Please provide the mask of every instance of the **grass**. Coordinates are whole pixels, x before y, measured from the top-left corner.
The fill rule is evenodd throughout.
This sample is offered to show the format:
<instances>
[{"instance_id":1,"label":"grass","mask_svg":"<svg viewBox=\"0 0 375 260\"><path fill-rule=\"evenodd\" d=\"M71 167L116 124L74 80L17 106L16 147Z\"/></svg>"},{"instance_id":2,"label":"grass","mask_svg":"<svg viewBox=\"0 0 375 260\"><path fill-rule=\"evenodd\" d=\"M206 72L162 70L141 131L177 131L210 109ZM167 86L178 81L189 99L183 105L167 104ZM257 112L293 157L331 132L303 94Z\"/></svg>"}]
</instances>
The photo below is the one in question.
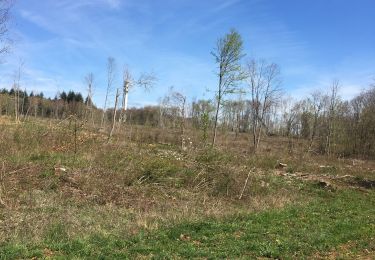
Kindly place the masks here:
<instances>
[{"instance_id":1,"label":"grass","mask_svg":"<svg viewBox=\"0 0 375 260\"><path fill-rule=\"evenodd\" d=\"M52 225L41 243L15 244L4 244L0 250L1 259L44 257L49 254L58 258L91 258L108 259L141 258L145 257L158 259L163 258L171 259L182 258L253 258L257 257L280 258L306 258L318 253L325 252L337 249L340 245L356 241L356 251L370 250L375 251L374 244L369 244L370 240L375 238L375 199L374 192L343 191L335 194L323 192L310 204L302 206L289 206L282 210L271 210L254 214L248 214L229 217L221 220L213 219L194 222L185 222L177 225L164 227L152 232L142 231L137 235L125 237L121 237L105 234L97 234L89 237L75 238L69 237L62 223Z\"/></svg>"},{"instance_id":2,"label":"grass","mask_svg":"<svg viewBox=\"0 0 375 260\"><path fill-rule=\"evenodd\" d=\"M286 151L282 140L275 146L270 145L280 140L274 137L255 155L249 153L247 136L233 139L228 135L218 140L228 146L214 149L200 146L196 139L186 151L179 148L179 138L172 131L167 133L139 128L135 137L128 136L126 131L117 133L109 143L102 133L84 126L80 128L76 138L72 126L67 122L59 124L54 121L35 120L17 125L0 123L0 259L49 258L73 259L112 258L246 258L266 257L273 258L306 258L325 257L343 250L352 258L367 251L374 252L374 174L375 162L369 161L330 158L300 153L291 154ZM330 189L318 184L321 178L326 178L336 188ZM354 177L335 180L328 177L352 174ZM279 162L287 163L286 169L275 169ZM248 176L248 182L241 201L239 197ZM302 175L310 177L305 179L293 177Z\"/></svg>"}]
</instances>

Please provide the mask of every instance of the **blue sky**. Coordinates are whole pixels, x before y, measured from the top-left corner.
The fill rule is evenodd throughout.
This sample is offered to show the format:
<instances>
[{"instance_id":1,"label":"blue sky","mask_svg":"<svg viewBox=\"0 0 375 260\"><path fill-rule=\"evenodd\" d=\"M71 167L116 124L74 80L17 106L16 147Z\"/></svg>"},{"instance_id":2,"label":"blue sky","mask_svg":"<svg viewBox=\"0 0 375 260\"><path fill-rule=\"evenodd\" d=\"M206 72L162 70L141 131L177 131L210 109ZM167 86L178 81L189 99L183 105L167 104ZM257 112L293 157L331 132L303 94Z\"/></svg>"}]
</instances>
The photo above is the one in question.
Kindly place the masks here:
<instances>
[{"instance_id":1,"label":"blue sky","mask_svg":"<svg viewBox=\"0 0 375 260\"><path fill-rule=\"evenodd\" d=\"M172 86L191 97L210 97L214 94L206 89L214 90L217 83L214 60L210 54L217 39L232 28L236 28L243 36L247 58L255 57L278 63L282 72L283 86L287 94L298 99L317 89L326 89L334 78L341 80L341 97L351 98L369 85L375 76L375 0L216 0L79 0L18 0L14 8L11 29L15 42L12 53L8 55L0 66L0 87L10 86L14 72L20 59L24 61L22 84L28 90L42 91L49 96L54 96L57 91L73 89L85 93L84 76L91 71L95 76L94 101L99 105L103 104L106 81L106 62L108 55L116 58L118 71L116 86L121 86L121 71L126 63L135 76L143 72L153 72L159 79L153 90L147 93L135 89L129 98L130 105L154 104Z\"/></svg>"}]
</instances>

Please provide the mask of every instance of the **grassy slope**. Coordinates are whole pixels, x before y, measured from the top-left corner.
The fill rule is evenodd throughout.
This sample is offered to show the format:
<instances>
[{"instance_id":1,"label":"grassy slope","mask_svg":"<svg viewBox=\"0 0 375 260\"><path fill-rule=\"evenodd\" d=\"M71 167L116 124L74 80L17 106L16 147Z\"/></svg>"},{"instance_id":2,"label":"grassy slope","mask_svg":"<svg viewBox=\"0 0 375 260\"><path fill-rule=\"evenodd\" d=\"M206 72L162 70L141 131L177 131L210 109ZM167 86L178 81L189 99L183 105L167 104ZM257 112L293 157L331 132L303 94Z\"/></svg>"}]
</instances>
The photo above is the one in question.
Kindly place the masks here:
<instances>
[{"instance_id":1,"label":"grassy slope","mask_svg":"<svg viewBox=\"0 0 375 260\"><path fill-rule=\"evenodd\" d=\"M296 172L339 175L347 174L373 176L373 167L366 162L361 165L348 164L340 161L324 161L319 157L311 157L309 163L304 159L283 157L278 154L250 157L234 153L215 151L193 151L185 155L172 147L162 148L154 145L125 146L118 142L104 144L98 136L82 130L79 135L79 140L83 139L77 154L73 154L74 147L69 126L48 131L45 122L38 124L29 124L0 128L0 158L5 193L1 194L10 207L0 208L0 229L6 237L0 237L0 259L44 257L61 258L162 258L255 258L259 256L278 258L300 258L323 255L350 245L349 256L354 259L357 251L375 253L375 191L370 189L364 192L350 188L347 184L334 193L310 183L302 183L273 174L275 164L279 159L289 165L288 172ZM164 216L164 220L160 222L161 228L140 231L135 221L148 216ZM245 198L239 201L238 197L248 170L242 166L256 167L266 174L252 176ZM209 219L201 202L203 197L214 202L219 201L218 211ZM56 175L55 167L66 166L69 171L62 176ZM78 229L82 225L91 232L71 232L74 227ZM165 216L170 211L176 215L177 222ZM158 202L154 208L143 204L152 200ZM133 233L123 226L128 224L135 227ZM320 168L319 164L329 165L335 163L334 167ZM189 215L183 215L185 208L194 211ZM139 178L146 175L146 181L140 185ZM112 212L102 215L111 207L106 204L113 205ZM243 210L232 212L236 205ZM264 210L273 205L279 206L271 210ZM24 167L16 174L7 174ZM36 232L39 238L31 239ZM96 196L102 200L92 201ZM253 208L260 213L251 213ZM246 212L239 215L235 212ZM163 196L159 195L161 189Z\"/></svg>"},{"instance_id":2,"label":"grassy slope","mask_svg":"<svg viewBox=\"0 0 375 260\"><path fill-rule=\"evenodd\" d=\"M68 238L65 233L63 224L52 227L46 235L43 243L23 245L11 244L1 245L0 254L2 259L24 258L48 256L66 258L78 257L83 258L130 258L139 257L172 258L254 258L259 256L277 258L302 258L313 255L319 252L326 252L334 249L341 245L355 242L355 247L351 252L367 250L374 252L375 224L375 191L364 192L347 190L330 193L325 191L319 192L317 198L310 204L303 206L290 206L282 210L272 210L254 214L231 217L224 220L209 220L193 223L186 222L175 226L162 228L150 233L146 232L126 238L117 237L100 234L94 236L82 238Z\"/></svg>"}]
</instances>

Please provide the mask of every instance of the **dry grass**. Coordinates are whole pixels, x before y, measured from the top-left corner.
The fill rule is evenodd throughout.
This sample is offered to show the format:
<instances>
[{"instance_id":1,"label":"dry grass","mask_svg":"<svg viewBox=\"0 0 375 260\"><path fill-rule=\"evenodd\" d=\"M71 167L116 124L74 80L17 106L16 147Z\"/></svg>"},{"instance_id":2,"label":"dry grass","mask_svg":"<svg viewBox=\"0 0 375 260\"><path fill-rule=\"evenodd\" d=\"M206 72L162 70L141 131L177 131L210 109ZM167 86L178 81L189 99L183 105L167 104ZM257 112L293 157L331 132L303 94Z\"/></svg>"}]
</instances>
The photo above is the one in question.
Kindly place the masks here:
<instances>
[{"instance_id":1,"label":"dry grass","mask_svg":"<svg viewBox=\"0 0 375 260\"><path fill-rule=\"evenodd\" d=\"M207 218L222 218L227 216L274 208L280 208L292 203L305 203L309 201L308 194L301 191L301 184L278 176L275 167L279 161L286 162L289 167L284 172L313 172L317 174L343 174L349 172L358 176L367 176L374 171L374 163L365 161L356 163L358 168L353 169L353 161L318 158L298 153L289 154L285 145L286 140L273 137L265 141L259 154L253 156L249 151L249 142L246 135L241 135L237 138L229 134L221 136L218 149L213 150L200 146L199 132L188 132L192 142L188 149L183 151L178 148L179 138L175 132L137 127L128 127L119 133L108 143L106 134L80 125L76 137L73 123L68 121L61 123L53 121L42 121L38 120L17 125L11 124L8 118L1 118L0 131L1 202L0 211L0 243L8 241L22 241L42 239L51 227L59 223L63 224L69 237L100 233L126 236L137 233L141 229L155 230L161 225L177 223L187 220L192 221ZM252 171L242 200L238 199L249 171ZM320 168L320 164L332 166L328 168Z\"/></svg>"}]
</instances>

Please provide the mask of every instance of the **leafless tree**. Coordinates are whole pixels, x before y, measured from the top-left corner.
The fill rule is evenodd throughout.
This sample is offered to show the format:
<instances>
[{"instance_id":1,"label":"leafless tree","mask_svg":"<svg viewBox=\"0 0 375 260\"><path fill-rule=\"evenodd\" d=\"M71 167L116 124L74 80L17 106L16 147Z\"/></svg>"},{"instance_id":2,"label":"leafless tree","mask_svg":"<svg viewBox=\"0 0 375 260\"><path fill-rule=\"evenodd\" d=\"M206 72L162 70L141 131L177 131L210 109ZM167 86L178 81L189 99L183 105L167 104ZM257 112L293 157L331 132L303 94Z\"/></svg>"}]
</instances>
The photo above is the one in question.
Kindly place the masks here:
<instances>
[{"instance_id":1,"label":"leafless tree","mask_svg":"<svg viewBox=\"0 0 375 260\"><path fill-rule=\"evenodd\" d=\"M89 112L89 117L92 122L93 126L94 125L93 108L93 100L92 102L93 94L94 89L93 91L94 85L93 87L94 81L94 77L93 73L89 73L85 76L85 80L87 87L88 94L86 102L87 111Z\"/></svg>"},{"instance_id":2,"label":"leafless tree","mask_svg":"<svg viewBox=\"0 0 375 260\"><path fill-rule=\"evenodd\" d=\"M116 123L116 119L117 111L118 101L120 94L119 89L117 89L115 99L115 104L113 114L112 126L111 129L108 140L110 140L110 139L113 135L115 129Z\"/></svg>"},{"instance_id":3,"label":"leafless tree","mask_svg":"<svg viewBox=\"0 0 375 260\"><path fill-rule=\"evenodd\" d=\"M14 93L15 117L15 121L18 122L19 122L20 116L19 117L20 107L20 87L21 75L23 70L24 62L20 59L18 67L14 75L14 80L13 85Z\"/></svg>"},{"instance_id":4,"label":"leafless tree","mask_svg":"<svg viewBox=\"0 0 375 260\"><path fill-rule=\"evenodd\" d=\"M186 103L187 99L186 95L185 95L180 92L176 91L171 88L171 92L170 97L171 97L171 101L176 108L178 109L179 113L179 119L181 143L181 149L185 149L186 140L185 133L186 110Z\"/></svg>"},{"instance_id":5,"label":"leafless tree","mask_svg":"<svg viewBox=\"0 0 375 260\"><path fill-rule=\"evenodd\" d=\"M128 100L129 92L131 85L134 81L134 80L128 68L126 67L125 66L123 73L123 80L122 99L122 106L120 115L119 120L119 122L125 122L126 120L126 112L128 105Z\"/></svg>"},{"instance_id":6,"label":"leafless tree","mask_svg":"<svg viewBox=\"0 0 375 260\"><path fill-rule=\"evenodd\" d=\"M310 104L310 109L313 115L312 131L311 132L309 144L308 149L308 151L311 151L312 149L313 144L317 134L319 122L319 118L321 114L322 110L324 106L324 97L320 91L316 91L311 94L311 96L308 100L309 106Z\"/></svg>"},{"instance_id":7,"label":"leafless tree","mask_svg":"<svg viewBox=\"0 0 375 260\"><path fill-rule=\"evenodd\" d=\"M260 142L263 128L267 127L265 120L266 115L270 112L272 107L277 104L282 94L281 90L280 69L278 65L274 63L268 63L263 60L258 61L253 59L247 63L248 83L251 95L252 131L254 152L256 152Z\"/></svg>"},{"instance_id":8,"label":"leafless tree","mask_svg":"<svg viewBox=\"0 0 375 260\"><path fill-rule=\"evenodd\" d=\"M164 128L165 127L164 116L167 112L168 108L168 104L170 103L170 98L167 94L165 97L159 99L159 126L160 128Z\"/></svg>"},{"instance_id":9,"label":"leafless tree","mask_svg":"<svg viewBox=\"0 0 375 260\"><path fill-rule=\"evenodd\" d=\"M335 121L334 123L337 107L337 105L339 101L338 94L340 84L339 80L335 79L337 80L333 80L331 85L330 92L329 101L328 122L328 128L326 142L326 152L329 156L330 155L332 147L331 148L332 142L332 136L334 132L335 128Z\"/></svg>"},{"instance_id":10,"label":"leafless tree","mask_svg":"<svg viewBox=\"0 0 375 260\"><path fill-rule=\"evenodd\" d=\"M233 29L222 38L218 39L216 47L212 53L218 66L218 71L217 75L219 80L218 84L218 88L216 94L216 110L214 122L214 130L212 144L214 146L216 141L217 133L217 128L219 115L219 111L222 104L223 100L227 94L233 93L236 89L238 83L246 78L245 73L243 73L240 62L244 56L243 51L243 42L240 34Z\"/></svg>"},{"instance_id":11,"label":"leafless tree","mask_svg":"<svg viewBox=\"0 0 375 260\"><path fill-rule=\"evenodd\" d=\"M235 133L236 139L240 133L242 120L243 113L245 106L245 104L242 98L242 94L241 92L236 102L234 102L234 116L233 120L235 121Z\"/></svg>"},{"instance_id":12,"label":"leafless tree","mask_svg":"<svg viewBox=\"0 0 375 260\"><path fill-rule=\"evenodd\" d=\"M147 91L149 91L154 85L156 81L156 77L152 74L142 73L139 78L135 80L132 74L128 68L129 67L125 66L123 74L123 79L122 100L122 104L121 113L119 118L119 122L125 122L126 120L126 112L128 107L128 103L129 91L133 88L137 87L142 88Z\"/></svg>"},{"instance_id":13,"label":"leafless tree","mask_svg":"<svg viewBox=\"0 0 375 260\"><path fill-rule=\"evenodd\" d=\"M293 136L298 136L300 130L299 127L299 117L302 112L301 111L301 102L294 102L292 98L288 97L282 101L282 112L285 129L284 133L283 133L288 139L288 149L291 154L293 151Z\"/></svg>"},{"instance_id":14,"label":"leafless tree","mask_svg":"<svg viewBox=\"0 0 375 260\"><path fill-rule=\"evenodd\" d=\"M113 84L115 79L116 73L116 65L115 60L113 57L109 57L107 61L107 85L105 99L102 115L101 124L101 128L103 128L104 127L106 110L108 105L108 98L112 89Z\"/></svg>"}]
</instances>

